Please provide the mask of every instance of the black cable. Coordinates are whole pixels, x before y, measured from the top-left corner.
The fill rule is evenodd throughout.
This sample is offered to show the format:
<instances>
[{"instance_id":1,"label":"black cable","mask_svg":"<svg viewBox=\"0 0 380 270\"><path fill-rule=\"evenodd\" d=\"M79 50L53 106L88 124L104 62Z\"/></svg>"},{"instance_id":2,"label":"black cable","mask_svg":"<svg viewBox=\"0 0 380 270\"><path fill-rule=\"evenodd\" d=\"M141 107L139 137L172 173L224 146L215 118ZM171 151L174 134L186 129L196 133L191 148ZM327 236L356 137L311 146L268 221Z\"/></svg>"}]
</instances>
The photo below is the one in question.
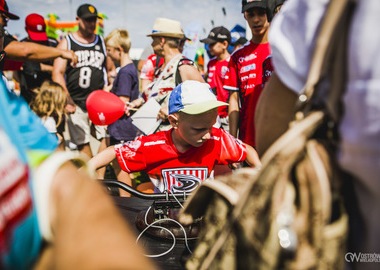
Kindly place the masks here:
<instances>
[{"instance_id":1,"label":"black cable","mask_svg":"<svg viewBox=\"0 0 380 270\"><path fill-rule=\"evenodd\" d=\"M100 180L100 182L104 184L106 186L112 187L116 187L120 188L134 196L144 199L149 200L158 200L170 198L171 199L175 199L175 197L180 198L184 200L191 194L187 193L177 193L175 196L171 193L157 193L153 194L149 193L145 193L141 192L122 182L114 180Z\"/></svg>"}]
</instances>

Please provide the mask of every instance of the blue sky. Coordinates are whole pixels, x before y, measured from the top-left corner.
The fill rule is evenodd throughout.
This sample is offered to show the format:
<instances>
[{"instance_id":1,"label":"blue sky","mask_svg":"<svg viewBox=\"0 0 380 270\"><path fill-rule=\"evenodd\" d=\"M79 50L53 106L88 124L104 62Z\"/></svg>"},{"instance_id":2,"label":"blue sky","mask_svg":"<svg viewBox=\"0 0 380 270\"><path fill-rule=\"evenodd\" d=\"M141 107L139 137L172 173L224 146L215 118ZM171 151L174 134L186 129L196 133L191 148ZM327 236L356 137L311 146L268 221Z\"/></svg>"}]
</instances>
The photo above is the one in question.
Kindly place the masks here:
<instances>
[{"instance_id":1,"label":"blue sky","mask_svg":"<svg viewBox=\"0 0 380 270\"><path fill-rule=\"evenodd\" d=\"M206 37L213 26L211 22L213 20L215 26L222 25L231 30L237 23L245 27L245 21L241 12L241 0L150 0L146 1L140 0L97 0L93 1L73 0L7 0L11 12L16 14L21 17L19 21L9 21L7 29L11 34L15 34L22 38L26 36L24 28L24 21L26 16L31 13L37 13L45 17L47 14L52 13L56 14L60 17L60 21L74 21L77 7L84 3L90 3L94 5L98 11L107 15L108 17L104 24L105 35L115 28L120 28L127 29L130 34L132 42L132 48L143 48L152 41L146 35L151 32L154 21L157 17L164 17L181 21L183 29L192 22L197 20L202 22L203 30L200 37ZM226 15L221 11L224 6Z\"/></svg>"}]
</instances>

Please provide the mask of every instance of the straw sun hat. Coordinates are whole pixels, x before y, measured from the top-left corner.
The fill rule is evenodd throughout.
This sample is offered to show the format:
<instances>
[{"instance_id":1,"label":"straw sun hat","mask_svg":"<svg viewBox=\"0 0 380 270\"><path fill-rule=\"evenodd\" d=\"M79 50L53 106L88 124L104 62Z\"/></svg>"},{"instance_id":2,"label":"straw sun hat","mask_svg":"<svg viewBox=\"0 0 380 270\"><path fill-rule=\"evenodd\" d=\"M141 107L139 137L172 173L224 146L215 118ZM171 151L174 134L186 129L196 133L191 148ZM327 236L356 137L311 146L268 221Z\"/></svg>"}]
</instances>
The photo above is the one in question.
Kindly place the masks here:
<instances>
[{"instance_id":1,"label":"straw sun hat","mask_svg":"<svg viewBox=\"0 0 380 270\"><path fill-rule=\"evenodd\" d=\"M181 28L181 23L178 21L173 20L165 18L157 18L155 21L153 28L152 33L146 36L161 36L165 37L182 38L184 37L184 34Z\"/></svg>"}]
</instances>

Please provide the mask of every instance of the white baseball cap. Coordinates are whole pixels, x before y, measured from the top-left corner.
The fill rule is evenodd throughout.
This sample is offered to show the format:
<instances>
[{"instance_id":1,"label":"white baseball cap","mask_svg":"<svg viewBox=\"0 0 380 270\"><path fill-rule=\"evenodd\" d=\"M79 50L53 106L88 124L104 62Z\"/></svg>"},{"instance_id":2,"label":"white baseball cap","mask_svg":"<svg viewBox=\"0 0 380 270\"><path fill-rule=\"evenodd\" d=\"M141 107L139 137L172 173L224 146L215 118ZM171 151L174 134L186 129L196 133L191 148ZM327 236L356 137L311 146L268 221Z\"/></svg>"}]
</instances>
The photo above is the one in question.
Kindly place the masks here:
<instances>
[{"instance_id":1,"label":"white baseball cap","mask_svg":"<svg viewBox=\"0 0 380 270\"><path fill-rule=\"evenodd\" d=\"M207 83L202 83L198 81L188 80L174 88L169 98L169 115L180 111L189 114L200 114L221 106L225 106L229 103L218 101L216 97L213 93L210 87Z\"/></svg>"}]
</instances>

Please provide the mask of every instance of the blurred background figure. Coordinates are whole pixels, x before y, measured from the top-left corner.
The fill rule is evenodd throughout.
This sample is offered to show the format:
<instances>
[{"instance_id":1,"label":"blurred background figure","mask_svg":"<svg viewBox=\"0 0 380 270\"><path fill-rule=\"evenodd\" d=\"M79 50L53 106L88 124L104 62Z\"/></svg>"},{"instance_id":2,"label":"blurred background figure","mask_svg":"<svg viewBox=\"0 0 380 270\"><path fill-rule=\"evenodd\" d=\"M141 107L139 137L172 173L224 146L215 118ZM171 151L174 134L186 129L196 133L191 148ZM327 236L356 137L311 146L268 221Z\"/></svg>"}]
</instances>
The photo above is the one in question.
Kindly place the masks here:
<instances>
[{"instance_id":1,"label":"blurred background figure","mask_svg":"<svg viewBox=\"0 0 380 270\"><path fill-rule=\"evenodd\" d=\"M115 29L105 38L105 41L108 55L120 68L116 76L112 86L111 93L116 95L122 100L125 105L140 97L138 72L134 64L129 55L129 53L131 46L131 42L129 34L127 30ZM110 145L118 144L123 142L132 141L136 138L138 130L132 123L132 119L130 117L130 112L126 112L121 118L108 126L108 132L110 136ZM123 182L131 186L135 186L132 182L131 178L127 172L122 171L117 161L113 162L113 166L118 180ZM120 196L129 196L131 195L123 190L120 190Z\"/></svg>"},{"instance_id":2,"label":"blurred background figure","mask_svg":"<svg viewBox=\"0 0 380 270\"><path fill-rule=\"evenodd\" d=\"M94 33L99 16L95 6L88 4L84 4L78 7L76 19L78 22L78 30L68 34L65 38L60 41L58 47L62 49L72 49L79 57L79 63L75 66L69 65L68 61L64 59L55 59L53 69L53 80L63 86L68 95L68 102L65 108L69 114L67 121L71 142L78 146L79 151L91 158L93 154L89 143L92 132L100 144L99 151L105 148L106 144L105 140L106 132L104 127L95 125L89 119L86 107L86 101L89 94L96 90L102 89L107 83L107 56L105 47L103 37ZM104 172L99 172L99 177L103 178ZM114 66L112 62L110 65Z\"/></svg>"},{"instance_id":3,"label":"blurred background figure","mask_svg":"<svg viewBox=\"0 0 380 270\"><path fill-rule=\"evenodd\" d=\"M49 133L51 133L57 136L59 142L59 146L58 146L60 150L65 150L65 148L62 131L59 131L58 128L61 123L64 119L64 110L67 100L67 95L62 86L50 80L45 80L41 86L35 89L35 95L30 104L31 109L41 118L42 123Z\"/></svg>"},{"instance_id":4,"label":"blurred background figure","mask_svg":"<svg viewBox=\"0 0 380 270\"><path fill-rule=\"evenodd\" d=\"M18 73L20 84L20 93L28 103L30 103L35 94L32 90L40 86L46 80L51 80L51 76L53 67L53 60L49 61L41 62L35 62L25 61L22 66L22 69ZM25 29L28 35L27 37L21 40L21 42L31 42L51 47L56 47L58 43L55 39L49 38L46 33L46 26L44 18L40 14L32 13L27 16L25 20Z\"/></svg>"},{"instance_id":5,"label":"blurred background figure","mask_svg":"<svg viewBox=\"0 0 380 270\"><path fill-rule=\"evenodd\" d=\"M207 69L206 80L210 86L219 101L228 102L229 91L224 89L223 87L230 57L228 50L231 40L231 35L229 30L223 26L219 26L212 29L207 38L200 41L204 43L208 44L210 53L213 57L210 60L207 65ZM227 106L218 108L218 119L219 127L223 128L225 131L229 132L228 114L228 110Z\"/></svg>"},{"instance_id":6,"label":"blurred background figure","mask_svg":"<svg viewBox=\"0 0 380 270\"><path fill-rule=\"evenodd\" d=\"M244 46L232 54L230 59L224 87L225 89L230 91L229 104L229 130L232 135L239 138L244 142L255 147L255 135L254 118L256 105L262 91L262 63L270 53L270 45L268 41L268 34L272 13L267 0L256 0L256 1L242 0L242 13L249 26L252 36L251 40Z\"/></svg>"},{"instance_id":7,"label":"blurred background figure","mask_svg":"<svg viewBox=\"0 0 380 270\"><path fill-rule=\"evenodd\" d=\"M236 41L231 44L233 47L233 48L232 52L236 51L238 49L248 42L248 40L244 37L240 37L240 38L236 40Z\"/></svg>"}]
</instances>

